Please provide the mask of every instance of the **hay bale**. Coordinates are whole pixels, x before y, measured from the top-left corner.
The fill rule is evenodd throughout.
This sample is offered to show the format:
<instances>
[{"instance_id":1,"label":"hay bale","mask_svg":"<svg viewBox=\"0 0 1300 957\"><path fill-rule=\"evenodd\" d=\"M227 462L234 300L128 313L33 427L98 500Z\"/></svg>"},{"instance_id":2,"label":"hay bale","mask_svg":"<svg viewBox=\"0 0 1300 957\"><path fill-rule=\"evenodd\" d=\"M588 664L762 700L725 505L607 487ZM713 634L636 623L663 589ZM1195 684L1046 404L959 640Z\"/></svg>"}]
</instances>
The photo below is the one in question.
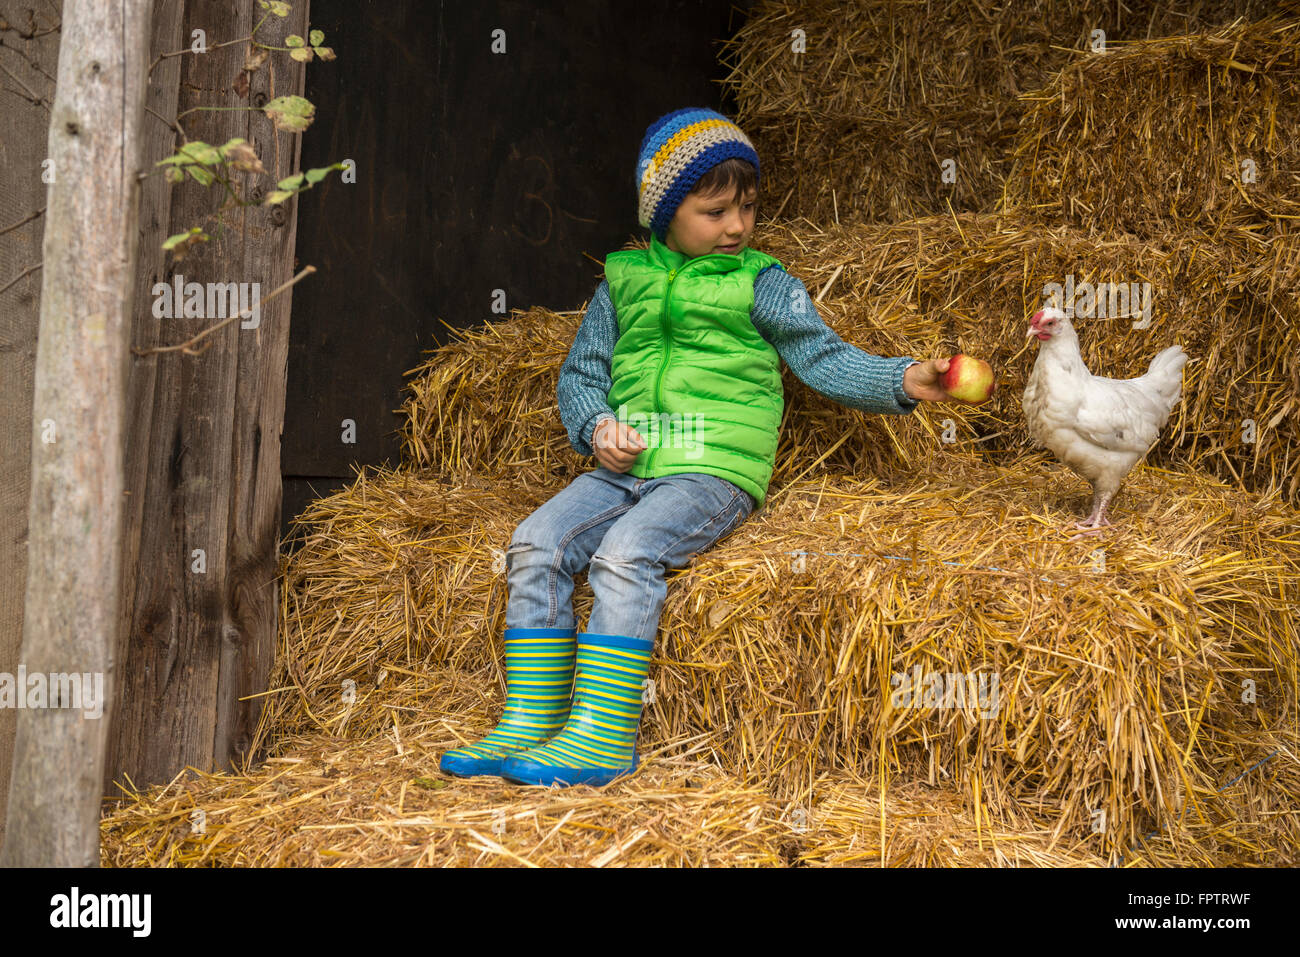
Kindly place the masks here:
<instances>
[{"instance_id":1,"label":"hay bale","mask_svg":"<svg viewBox=\"0 0 1300 957\"><path fill-rule=\"evenodd\" d=\"M303 538L299 549L281 560L281 622L275 659L253 747L255 751L286 735L317 732L367 736L391 727L394 713L407 722L434 714L463 717L474 706L499 708L505 697L483 689L504 688L500 649L487 638L505 618L504 551L518 522L552 495L553 490L513 482L508 486L479 479L452 485L382 468L376 472L361 471L351 486L315 501L295 519L293 535ZM461 694L447 675L464 675L470 682ZM347 681L355 683L347 700Z\"/></svg>"},{"instance_id":2,"label":"hay bale","mask_svg":"<svg viewBox=\"0 0 1300 957\"><path fill-rule=\"evenodd\" d=\"M1186 817L1166 829L1144 835L1139 841L1112 856L1104 853L1100 834L1059 832L1052 812L1028 803L1009 802L992 816L988 808L973 807L969 798L948 787L932 787L923 782L895 779L884 783L849 772L826 773L819 779L797 833L800 840L799 864L816 866L971 867L1013 866L1017 867L1188 866L1288 866L1297 861L1296 829L1275 819L1293 817L1287 802L1300 778L1296 762L1261 765L1232 786L1226 817L1217 821L1191 821Z\"/></svg>"},{"instance_id":3,"label":"hay bale","mask_svg":"<svg viewBox=\"0 0 1300 957\"><path fill-rule=\"evenodd\" d=\"M1003 823L977 819L958 792L914 782L890 782L882 796L879 782L862 779L854 773L825 774L816 789L817 798L802 829L803 847L798 861L807 866L976 867L1106 867L1106 859L1087 847L1087 840L1076 839L1069 843L1053 842L1050 824L1023 819L1013 831Z\"/></svg>"},{"instance_id":4,"label":"hay bale","mask_svg":"<svg viewBox=\"0 0 1300 957\"><path fill-rule=\"evenodd\" d=\"M1057 827L1089 834L1093 811L1105 811L1110 851L1128 847L1150 828L1174 820L1186 805L1217 807L1216 787L1280 743L1294 752L1295 685L1300 634L1292 609L1300 576L1298 513L1274 502L1253 500L1199 475L1143 470L1133 475L1119 499L1124 531L1105 542L1067 544L1055 525L1079 515L1087 487L1051 462L1028 462L1006 469L952 457L941 473L860 482L810 483L778 492L761 522L752 520L674 580L662 619L654 726L677 736L691 729L722 728L709 753L729 771L767 781L781 800L807 793L821 770L878 771L957 786L976 806L992 810L1029 800L1051 802ZM924 673L999 673L1005 699L994 720L980 718L977 709L896 708L890 682L920 666ZM1250 707L1237 701L1242 681L1253 677L1270 691ZM1097 570L1097 545L1104 547L1104 571Z\"/></svg>"},{"instance_id":5,"label":"hay bale","mask_svg":"<svg viewBox=\"0 0 1300 957\"><path fill-rule=\"evenodd\" d=\"M556 391L560 369L576 335L582 311L556 312L540 307L529 310L512 310L511 319L462 330L450 329L453 339L408 373L401 431L404 464L459 482L481 474L530 475L543 484L563 484L580 474L585 465L571 449L558 411Z\"/></svg>"},{"instance_id":6,"label":"hay bale","mask_svg":"<svg viewBox=\"0 0 1300 957\"><path fill-rule=\"evenodd\" d=\"M823 320L844 339L874 354L931 357L962 351L990 360L998 375L998 392L983 406L925 404L908 416L884 416L852 410L812 391L783 366L786 408L773 476L774 485L831 471L881 473L892 468L920 469L952 450L1019 456L1031 447L1019 401L1037 353L1024 337L1029 314L1042 306L1047 282L1151 283L1151 325L1135 331L1133 318L1077 319L1084 359L1096 374L1119 378L1141 375L1159 348L1178 341L1194 359L1184 372L1184 396L1150 461L1170 467L1203 469L1261 494L1278 486L1290 502L1300 505L1300 324L1293 290L1263 282L1257 261L1245 259L1233 247L1172 235L1161 240L1090 236L1068 226L1050 227L1015 212L931 217L908 223L821 228L806 222L766 223L754 244L780 259L812 292ZM410 374L403 456L408 464L455 482L472 473L507 477L526 474L557 487L596 463L571 452L556 406L556 379L579 322L578 316L537 309L443 347Z\"/></svg>"},{"instance_id":7,"label":"hay bale","mask_svg":"<svg viewBox=\"0 0 1300 957\"><path fill-rule=\"evenodd\" d=\"M653 669L657 692L642 721L641 749L700 756L784 802L799 800L824 770L875 773L951 786L996 815L1027 801L1049 803L1057 828L1088 833L1097 808L1111 821L1109 852L1117 853L1190 807L1203 815L1222 811L1216 787L1280 742L1294 751L1295 650L1300 640L1292 610L1300 580L1297 514L1276 502L1245 497L1202 476L1139 469L1115 502L1117 529L1095 542L1066 543L1089 492L1084 482L1042 456L1002 468L951 453L941 469L855 481L800 482L774 489L765 508L689 567L671 572ZM297 569L289 563L283 644L258 739L280 754L282 737L313 729L363 738L392 728L436 726L459 745L490 729L505 697L500 645L507 589L492 548L505 549L513 529L546 493L510 488L470 489L388 472L318 502ZM998 670L1010 691L996 722L972 717L973 710L898 709L891 700L891 675ZM1246 676L1262 688L1258 708L1232 704ZM578 623L588 617L592 598L580 577L574 595ZM347 676L357 683L355 703L343 704L339 688ZM1096 571L1097 547L1104 547L1105 571Z\"/></svg>"},{"instance_id":8,"label":"hay bale","mask_svg":"<svg viewBox=\"0 0 1300 957\"><path fill-rule=\"evenodd\" d=\"M962 351L985 358L996 370L999 391L980 407L926 404L902 420L844 410L806 390L793 396L785 426L805 462L820 457L845 430L852 433L842 447L827 455L822 468L852 470L859 460L857 435L881 445L881 438L850 428L854 417L895 433L893 465L920 468L936 446L1018 456L1034 447L1025 431L1021 397L1038 350L1025 336L1028 315L1043 305L1047 283L1150 283L1150 327L1133 329L1138 320L1127 316L1074 319L1084 360L1092 373L1118 379L1145 374L1150 359L1164 346L1179 342L1193 359L1184 372L1184 394L1149 461L1179 470L1200 469L1263 495L1276 488L1294 505L1300 503L1300 322L1290 321L1298 303L1293 290L1262 281L1258 263L1239 247L1210 242L1204 236L1172 234L1156 239L1088 234L1069 226L1048 227L1016 211L1004 214L941 216L892 225L816 228L811 224L771 225L764 234L761 248L777 257L813 291L824 291L818 312L845 340L882 355L940 356ZM942 420L950 419L952 444L942 442ZM802 466L793 460L784 475Z\"/></svg>"},{"instance_id":9,"label":"hay bale","mask_svg":"<svg viewBox=\"0 0 1300 957\"><path fill-rule=\"evenodd\" d=\"M1294 295L1300 260L1300 156L1300 19L1269 18L1191 35L1120 43L1103 54L1077 53L1038 90L1023 95L1024 110L1005 202L1042 215L1048 221L1109 233L1124 231L1158 239L1170 232L1208 234L1217 242L1240 242L1251 255L1274 260L1268 267ZM1254 164L1249 182L1243 164Z\"/></svg>"},{"instance_id":10,"label":"hay bale","mask_svg":"<svg viewBox=\"0 0 1300 957\"><path fill-rule=\"evenodd\" d=\"M822 223L889 222L950 211L989 211L1000 200L1023 108L1017 95L1043 86L1054 71L1068 64L1072 52L1088 49L1093 29L1104 29L1108 42L1191 32L1265 14L1274 5L1256 0L1193 2L1074 0L1044 4L896 0L890 3L832 2L804 3L770 0L755 5L741 29L723 46L722 59L729 72L723 83L737 101L737 122L750 134L763 160L767 207L791 218L803 216ZM940 165L945 159L955 160L955 182L943 182ZM804 33L806 53L794 53L795 30Z\"/></svg>"}]
</instances>

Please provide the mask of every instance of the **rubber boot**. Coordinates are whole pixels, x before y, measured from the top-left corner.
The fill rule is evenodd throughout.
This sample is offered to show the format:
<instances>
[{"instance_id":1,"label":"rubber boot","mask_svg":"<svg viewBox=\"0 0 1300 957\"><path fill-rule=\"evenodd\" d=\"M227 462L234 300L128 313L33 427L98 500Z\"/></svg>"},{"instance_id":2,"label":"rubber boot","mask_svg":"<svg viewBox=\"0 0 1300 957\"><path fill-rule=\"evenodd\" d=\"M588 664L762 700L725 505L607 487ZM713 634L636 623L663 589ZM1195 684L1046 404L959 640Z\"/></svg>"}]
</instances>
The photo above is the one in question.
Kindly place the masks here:
<instances>
[{"instance_id":1,"label":"rubber boot","mask_svg":"<svg viewBox=\"0 0 1300 957\"><path fill-rule=\"evenodd\" d=\"M502 761L508 755L543 743L563 729L569 714L574 674L576 628L507 628L504 634L508 694L501 719L489 734L474 744L443 753L439 768L445 773L463 777L499 774Z\"/></svg>"},{"instance_id":2,"label":"rubber boot","mask_svg":"<svg viewBox=\"0 0 1300 957\"><path fill-rule=\"evenodd\" d=\"M577 635L577 659L572 708L563 730L544 744L509 755L501 764L501 776L515 783L535 785L604 785L635 770L638 763L635 745L642 708L642 687L649 668L654 641L630 636L584 633Z\"/></svg>"}]
</instances>

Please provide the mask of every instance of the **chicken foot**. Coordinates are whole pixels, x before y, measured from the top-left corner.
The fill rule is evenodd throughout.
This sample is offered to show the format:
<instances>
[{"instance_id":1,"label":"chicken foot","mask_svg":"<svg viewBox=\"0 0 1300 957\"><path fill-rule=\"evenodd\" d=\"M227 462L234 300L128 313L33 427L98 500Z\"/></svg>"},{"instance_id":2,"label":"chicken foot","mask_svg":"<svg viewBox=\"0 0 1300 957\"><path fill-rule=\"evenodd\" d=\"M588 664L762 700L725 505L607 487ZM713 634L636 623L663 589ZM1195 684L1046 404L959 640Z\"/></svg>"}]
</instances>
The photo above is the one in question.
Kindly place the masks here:
<instances>
[{"instance_id":1,"label":"chicken foot","mask_svg":"<svg viewBox=\"0 0 1300 957\"><path fill-rule=\"evenodd\" d=\"M1089 535L1101 532L1105 526L1109 526L1113 524L1106 516L1105 512L1115 493L1111 491L1106 493L1096 492L1094 496L1092 513L1082 522L1076 523L1074 527L1080 529L1087 529L1069 538L1070 542L1076 541Z\"/></svg>"}]
</instances>

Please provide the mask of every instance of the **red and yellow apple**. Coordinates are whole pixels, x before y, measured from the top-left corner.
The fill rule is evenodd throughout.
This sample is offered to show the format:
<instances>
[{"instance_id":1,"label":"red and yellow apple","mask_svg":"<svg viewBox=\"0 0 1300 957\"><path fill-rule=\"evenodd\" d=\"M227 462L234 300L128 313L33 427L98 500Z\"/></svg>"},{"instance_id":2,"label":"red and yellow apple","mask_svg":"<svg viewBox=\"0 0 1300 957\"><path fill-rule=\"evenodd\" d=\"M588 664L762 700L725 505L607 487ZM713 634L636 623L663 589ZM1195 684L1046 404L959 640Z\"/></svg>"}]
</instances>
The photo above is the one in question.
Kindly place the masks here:
<instances>
[{"instance_id":1,"label":"red and yellow apple","mask_svg":"<svg viewBox=\"0 0 1300 957\"><path fill-rule=\"evenodd\" d=\"M988 362L959 353L951 357L947 371L941 374L940 382L944 390L953 398L973 404L981 404L991 397L996 388L992 369Z\"/></svg>"}]
</instances>

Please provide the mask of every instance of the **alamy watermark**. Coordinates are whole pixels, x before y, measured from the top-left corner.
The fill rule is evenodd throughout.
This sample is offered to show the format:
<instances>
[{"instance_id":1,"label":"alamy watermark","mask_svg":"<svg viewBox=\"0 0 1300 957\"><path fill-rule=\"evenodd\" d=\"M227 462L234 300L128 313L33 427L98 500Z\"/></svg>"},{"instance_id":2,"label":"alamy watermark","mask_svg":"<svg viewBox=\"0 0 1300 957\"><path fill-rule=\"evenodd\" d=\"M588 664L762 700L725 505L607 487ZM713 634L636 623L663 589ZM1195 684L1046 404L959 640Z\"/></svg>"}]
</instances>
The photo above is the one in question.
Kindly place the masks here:
<instances>
[{"instance_id":1,"label":"alamy watermark","mask_svg":"<svg viewBox=\"0 0 1300 957\"><path fill-rule=\"evenodd\" d=\"M1140 317L1141 321L1133 324L1133 328L1147 328L1151 322L1152 291L1150 282L1091 283L1085 282L1076 284L1073 274L1067 274L1064 283L1050 282L1043 286L1044 305L1062 309L1070 318L1127 318Z\"/></svg>"},{"instance_id":2,"label":"alamy watermark","mask_svg":"<svg viewBox=\"0 0 1300 957\"><path fill-rule=\"evenodd\" d=\"M625 402L617 409L616 418L618 422L636 430L647 443L647 449L662 448L675 448L686 449L686 459L698 459L704 456L704 447L700 436L705 417L695 413L650 413L642 412L628 413Z\"/></svg>"},{"instance_id":3,"label":"alamy watermark","mask_svg":"<svg viewBox=\"0 0 1300 957\"><path fill-rule=\"evenodd\" d=\"M134 937L148 937L151 932L151 893L98 894L81 892L78 886L72 886L68 894L56 894L50 900L50 926L54 928L122 928L131 930Z\"/></svg>"},{"instance_id":4,"label":"alamy watermark","mask_svg":"<svg viewBox=\"0 0 1300 957\"><path fill-rule=\"evenodd\" d=\"M261 298L259 282L230 282L186 283L182 275L176 274L172 283L158 282L151 288L154 299L152 312L155 318L192 318L225 319L248 311L249 317L239 322L242 329L252 329L260 326L260 306Z\"/></svg>"},{"instance_id":5,"label":"alamy watermark","mask_svg":"<svg viewBox=\"0 0 1300 957\"><path fill-rule=\"evenodd\" d=\"M85 718L97 719L103 716L104 696L104 676L102 672L90 673L54 673L34 672L29 674L24 665L19 665L17 675L0 671L0 708L31 709L79 709Z\"/></svg>"},{"instance_id":6,"label":"alamy watermark","mask_svg":"<svg viewBox=\"0 0 1300 957\"><path fill-rule=\"evenodd\" d=\"M891 677L891 704L896 709L959 709L976 708L984 719L997 716L1000 702L999 688L1001 675L996 672L924 673L920 665L915 665L911 672L895 672Z\"/></svg>"}]
</instances>

